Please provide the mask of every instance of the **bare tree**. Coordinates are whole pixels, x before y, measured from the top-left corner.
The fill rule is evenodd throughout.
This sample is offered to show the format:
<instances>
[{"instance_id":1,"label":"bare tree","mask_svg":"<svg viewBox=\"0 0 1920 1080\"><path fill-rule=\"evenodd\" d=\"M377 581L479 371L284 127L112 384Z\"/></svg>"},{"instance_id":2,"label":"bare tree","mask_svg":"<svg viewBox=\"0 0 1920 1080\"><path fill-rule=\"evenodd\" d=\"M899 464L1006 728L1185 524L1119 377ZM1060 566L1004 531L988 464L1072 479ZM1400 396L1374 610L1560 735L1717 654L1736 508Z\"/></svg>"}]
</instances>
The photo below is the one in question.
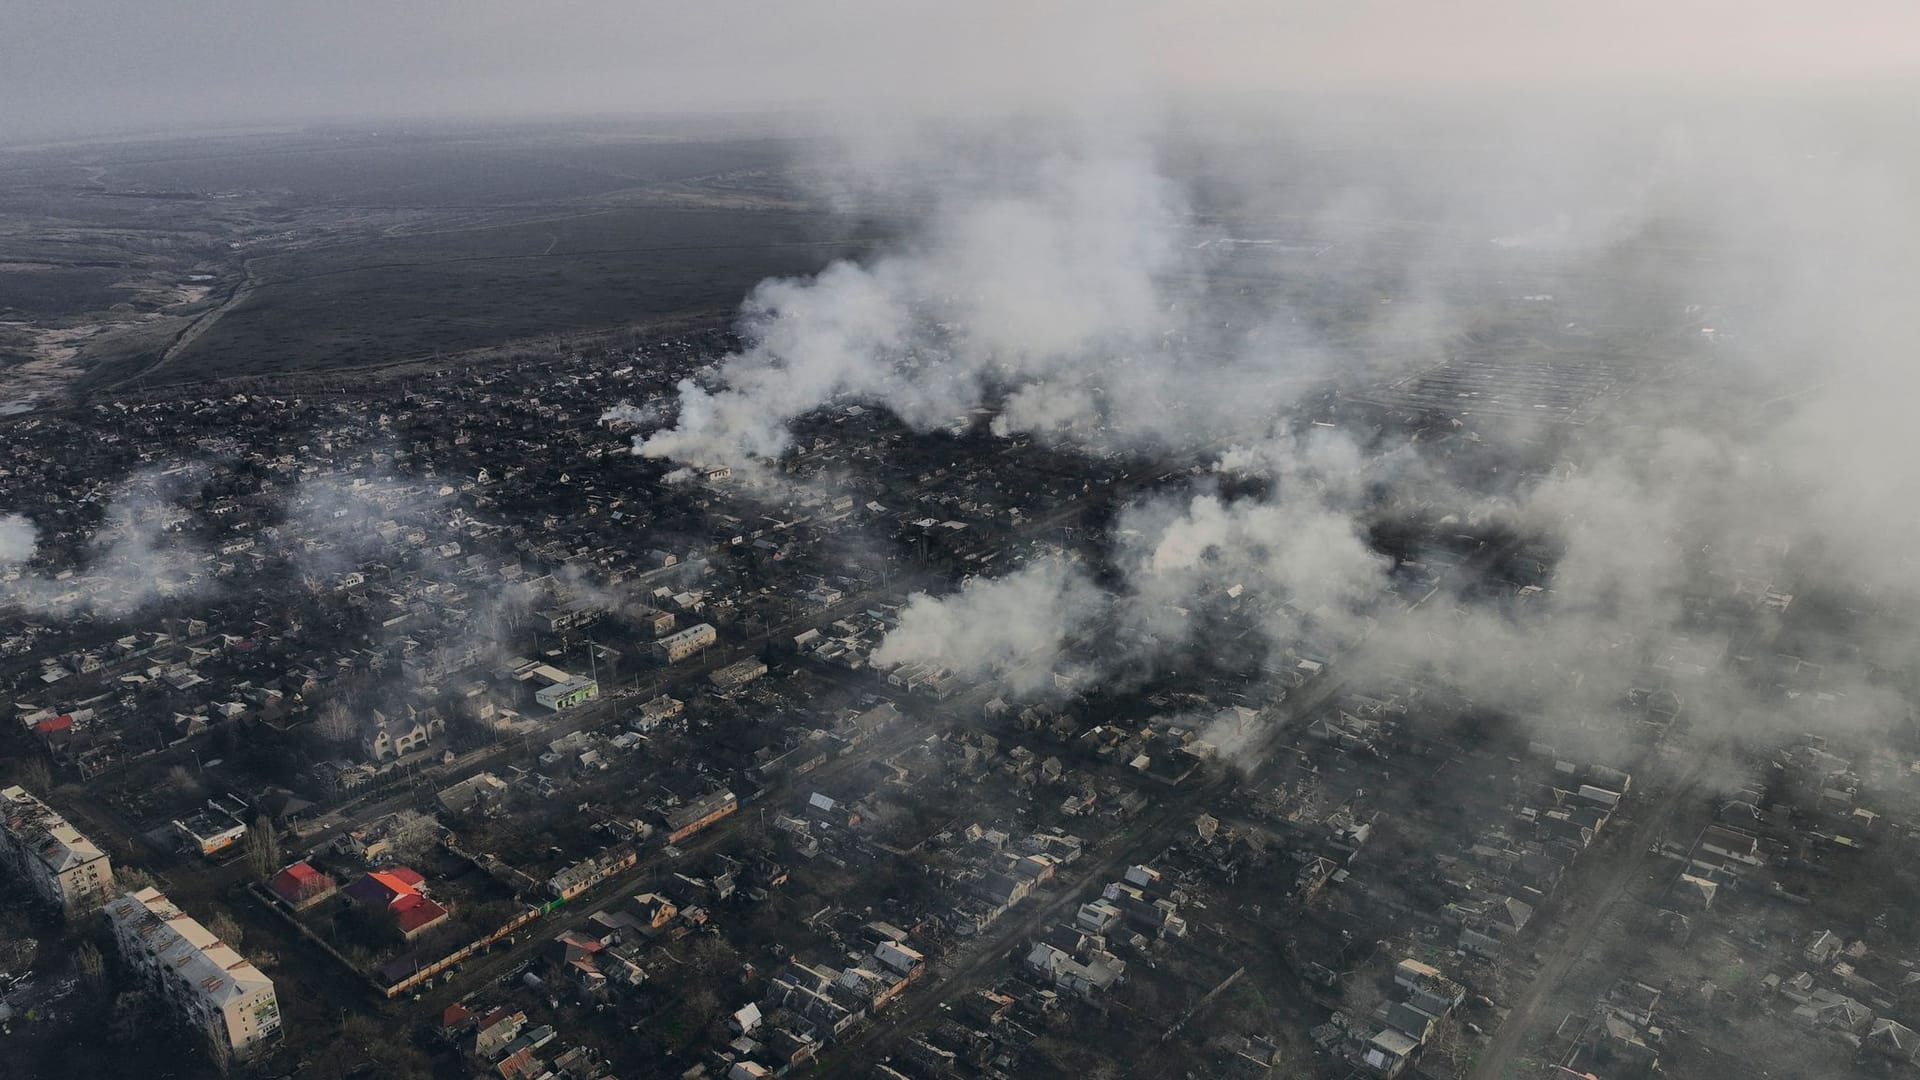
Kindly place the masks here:
<instances>
[{"instance_id":1,"label":"bare tree","mask_svg":"<svg viewBox=\"0 0 1920 1080\"><path fill-rule=\"evenodd\" d=\"M379 1075L401 1077L430 1075L430 1065L422 1053L404 1038L394 1039L374 1021L363 1015L355 1014L348 1017L340 1027L339 1044L363 1055L381 1069Z\"/></svg>"},{"instance_id":2,"label":"bare tree","mask_svg":"<svg viewBox=\"0 0 1920 1080\"><path fill-rule=\"evenodd\" d=\"M201 785L198 779L182 765L175 765L168 770L167 777L167 784L177 795L197 795L201 789Z\"/></svg>"},{"instance_id":3,"label":"bare tree","mask_svg":"<svg viewBox=\"0 0 1920 1080\"><path fill-rule=\"evenodd\" d=\"M21 767L20 776L22 784L37 794L45 794L52 786L51 770L44 759L36 755L25 759Z\"/></svg>"},{"instance_id":4,"label":"bare tree","mask_svg":"<svg viewBox=\"0 0 1920 1080\"><path fill-rule=\"evenodd\" d=\"M93 994L104 994L106 989L105 967L102 955L97 947L90 942L83 941L76 947L73 958L76 969L81 980Z\"/></svg>"},{"instance_id":5,"label":"bare tree","mask_svg":"<svg viewBox=\"0 0 1920 1080\"><path fill-rule=\"evenodd\" d=\"M249 868L257 878L264 880L271 877L279 868L280 858L280 843L277 831L267 815L260 815L247 833L245 851Z\"/></svg>"},{"instance_id":6,"label":"bare tree","mask_svg":"<svg viewBox=\"0 0 1920 1080\"><path fill-rule=\"evenodd\" d=\"M355 737L357 726L351 712L343 702L335 700L327 703L321 710L316 723L316 730L321 738L332 744L341 744L349 742Z\"/></svg>"},{"instance_id":7,"label":"bare tree","mask_svg":"<svg viewBox=\"0 0 1920 1080\"><path fill-rule=\"evenodd\" d=\"M235 1066L234 1054L226 1039L216 1037L204 1041L203 1043L218 1075L225 1077L231 1075Z\"/></svg>"},{"instance_id":8,"label":"bare tree","mask_svg":"<svg viewBox=\"0 0 1920 1080\"><path fill-rule=\"evenodd\" d=\"M123 861L112 867L115 889L131 892L135 892L148 887L154 887L157 883L151 875L138 867L128 864Z\"/></svg>"},{"instance_id":9,"label":"bare tree","mask_svg":"<svg viewBox=\"0 0 1920 1080\"><path fill-rule=\"evenodd\" d=\"M242 928L229 912L224 909L216 909L204 923L205 928L230 947L238 949L244 936Z\"/></svg>"},{"instance_id":10,"label":"bare tree","mask_svg":"<svg viewBox=\"0 0 1920 1080\"><path fill-rule=\"evenodd\" d=\"M1469 1069L1478 1051L1478 1047L1462 1028L1461 1021L1450 1015L1441 1018L1434 1026L1426 1043L1427 1053L1434 1058L1445 1063L1454 1075L1462 1075Z\"/></svg>"},{"instance_id":11,"label":"bare tree","mask_svg":"<svg viewBox=\"0 0 1920 1080\"><path fill-rule=\"evenodd\" d=\"M395 811L390 820L389 836L393 851L398 858L407 861L414 861L424 858L432 851L439 835L438 821L413 809Z\"/></svg>"},{"instance_id":12,"label":"bare tree","mask_svg":"<svg viewBox=\"0 0 1920 1080\"><path fill-rule=\"evenodd\" d=\"M716 992L709 987L702 985L691 990L683 1000L688 1011L703 1024L713 1019L718 1012L721 1002Z\"/></svg>"},{"instance_id":13,"label":"bare tree","mask_svg":"<svg viewBox=\"0 0 1920 1080\"><path fill-rule=\"evenodd\" d=\"M730 965L734 957L732 950L716 936L704 936L697 939L689 949L688 964L696 970L705 974L713 974Z\"/></svg>"},{"instance_id":14,"label":"bare tree","mask_svg":"<svg viewBox=\"0 0 1920 1080\"><path fill-rule=\"evenodd\" d=\"M1341 981L1340 986L1343 1008L1349 1015L1364 1017L1369 1015L1386 1002L1386 996L1379 984L1379 977L1371 972L1360 971L1349 975Z\"/></svg>"}]
</instances>

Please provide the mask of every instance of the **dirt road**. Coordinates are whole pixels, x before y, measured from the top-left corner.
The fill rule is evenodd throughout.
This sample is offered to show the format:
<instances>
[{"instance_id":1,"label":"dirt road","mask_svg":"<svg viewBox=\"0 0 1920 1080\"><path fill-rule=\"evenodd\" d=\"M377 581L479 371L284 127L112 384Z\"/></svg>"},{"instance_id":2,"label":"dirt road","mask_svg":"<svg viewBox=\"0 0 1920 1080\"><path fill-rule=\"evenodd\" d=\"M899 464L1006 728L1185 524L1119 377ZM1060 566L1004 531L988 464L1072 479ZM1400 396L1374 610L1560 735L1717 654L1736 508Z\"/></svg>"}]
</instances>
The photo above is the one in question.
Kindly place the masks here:
<instances>
[{"instance_id":1,"label":"dirt road","mask_svg":"<svg viewBox=\"0 0 1920 1080\"><path fill-rule=\"evenodd\" d=\"M1545 959L1524 991L1510 1003L1510 1011L1476 1059L1469 1080L1503 1080L1510 1076L1532 1076L1525 1072L1512 1072L1513 1062L1541 1018L1541 1009L1563 985L1570 972L1591 950L1609 911L1625 898L1629 889L1639 880L1654 841L1670 829L1696 790L1709 758L1703 753L1688 753L1689 770L1658 789L1658 794L1621 833L1616 833L1585 866L1576 866L1575 879L1561 885L1566 902L1555 924L1561 938L1544 952Z\"/></svg>"}]
</instances>

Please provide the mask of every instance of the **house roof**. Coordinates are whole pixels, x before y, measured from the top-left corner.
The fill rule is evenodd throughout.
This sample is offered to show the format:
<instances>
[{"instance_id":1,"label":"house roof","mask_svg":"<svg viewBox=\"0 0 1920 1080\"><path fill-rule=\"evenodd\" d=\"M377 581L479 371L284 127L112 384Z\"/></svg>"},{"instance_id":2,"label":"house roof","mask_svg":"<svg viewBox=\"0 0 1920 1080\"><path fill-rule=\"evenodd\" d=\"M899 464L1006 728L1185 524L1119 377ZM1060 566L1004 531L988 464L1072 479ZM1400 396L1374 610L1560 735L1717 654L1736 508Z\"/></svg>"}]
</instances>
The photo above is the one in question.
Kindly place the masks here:
<instances>
[{"instance_id":1,"label":"house roof","mask_svg":"<svg viewBox=\"0 0 1920 1080\"><path fill-rule=\"evenodd\" d=\"M1378 1033L1369 1041L1371 1045L1399 1057L1405 1057L1414 1052L1421 1044L1407 1035L1389 1028Z\"/></svg>"},{"instance_id":2,"label":"house roof","mask_svg":"<svg viewBox=\"0 0 1920 1080\"><path fill-rule=\"evenodd\" d=\"M0 826L19 840L23 849L30 850L49 871L59 873L105 857L103 852L57 813L22 788L15 786L0 790Z\"/></svg>"},{"instance_id":3,"label":"house roof","mask_svg":"<svg viewBox=\"0 0 1920 1080\"><path fill-rule=\"evenodd\" d=\"M1717 894L1718 885L1713 881L1690 874L1682 873L1678 879L1678 883L1680 891L1705 899L1710 900Z\"/></svg>"},{"instance_id":4,"label":"house roof","mask_svg":"<svg viewBox=\"0 0 1920 1080\"><path fill-rule=\"evenodd\" d=\"M1904 1054L1911 1054L1920 1044L1920 1037L1913 1030L1894 1020L1882 1017L1876 1019L1866 1037L1867 1039Z\"/></svg>"},{"instance_id":5,"label":"house roof","mask_svg":"<svg viewBox=\"0 0 1920 1080\"><path fill-rule=\"evenodd\" d=\"M399 897L419 894L418 886L425 880L421 875L405 867L396 867L385 870L370 871L348 889L349 895L362 902L390 904Z\"/></svg>"},{"instance_id":6,"label":"house roof","mask_svg":"<svg viewBox=\"0 0 1920 1080\"><path fill-rule=\"evenodd\" d=\"M304 860L284 868L275 875L270 884L275 893L288 900L299 900L315 892L331 889L334 883L331 878L317 870Z\"/></svg>"},{"instance_id":7,"label":"house roof","mask_svg":"<svg viewBox=\"0 0 1920 1080\"><path fill-rule=\"evenodd\" d=\"M447 916L447 909L420 893L417 887L425 880L417 872L405 867L370 872L347 888L348 895L358 902L383 907L404 933L411 933L434 923Z\"/></svg>"},{"instance_id":8,"label":"house roof","mask_svg":"<svg viewBox=\"0 0 1920 1080\"><path fill-rule=\"evenodd\" d=\"M318 871L305 861L299 861L283 869L280 873L294 881L305 882L323 879L325 876Z\"/></svg>"},{"instance_id":9,"label":"house roof","mask_svg":"<svg viewBox=\"0 0 1920 1080\"><path fill-rule=\"evenodd\" d=\"M1423 1040L1430 1031L1436 1019L1430 1014L1405 1003L1395 1003L1388 1009L1386 1020L1391 1027L1417 1040Z\"/></svg>"},{"instance_id":10,"label":"house roof","mask_svg":"<svg viewBox=\"0 0 1920 1080\"><path fill-rule=\"evenodd\" d=\"M447 909L431 900L416 893L399 897L389 904L387 910L402 931L409 934L433 924L448 916Z\"/></svg>"}]
</instances>

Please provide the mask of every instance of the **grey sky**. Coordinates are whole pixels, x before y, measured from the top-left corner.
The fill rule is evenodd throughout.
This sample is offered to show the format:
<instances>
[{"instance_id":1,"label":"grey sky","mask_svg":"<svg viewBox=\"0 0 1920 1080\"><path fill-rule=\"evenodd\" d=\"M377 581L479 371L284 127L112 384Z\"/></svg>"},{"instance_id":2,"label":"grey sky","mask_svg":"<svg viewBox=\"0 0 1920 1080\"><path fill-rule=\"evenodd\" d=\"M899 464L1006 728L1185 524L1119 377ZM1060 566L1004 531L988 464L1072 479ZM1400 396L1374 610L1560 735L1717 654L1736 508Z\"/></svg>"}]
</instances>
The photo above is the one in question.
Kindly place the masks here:
<instances>
[{"instance_id":1,"label":"grey sky","mask_svg":"<svg viewBox=\"0 0 1920 1080\"><path fill-rule=\"evenodd\" d=\"M1920 7L1907 0L1615 0L1607 4L1550 0L1227 0L1063 2L878 0L377 0L8 0L0 9L0 139L328 117L419 115L493 116L834 104L965 107L1040 100L1104 101L1145 93L1561 84L1757 86L1904 78L1920 72Z\"/></svg>"}]
</instances>

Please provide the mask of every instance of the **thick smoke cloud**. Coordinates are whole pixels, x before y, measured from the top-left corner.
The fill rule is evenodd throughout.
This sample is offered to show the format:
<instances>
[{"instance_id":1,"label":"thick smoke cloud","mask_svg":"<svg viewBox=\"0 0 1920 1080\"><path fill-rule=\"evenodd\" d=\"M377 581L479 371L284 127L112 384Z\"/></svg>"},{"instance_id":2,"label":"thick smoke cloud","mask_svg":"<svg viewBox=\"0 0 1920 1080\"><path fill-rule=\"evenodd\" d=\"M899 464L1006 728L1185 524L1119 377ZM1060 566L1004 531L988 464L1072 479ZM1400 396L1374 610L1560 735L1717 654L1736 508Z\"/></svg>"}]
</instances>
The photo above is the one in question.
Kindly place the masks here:
<instances>
[{"instance_id":1,"label":"thick smoke cloud","mask_svg":"<svg viewBox=\"0 0 1920 1080\"><path fill-rule=\"evenodd\" d=\"M33 556L38 542L38 534L31 520L20 514L8 514L0 517L0 567L25 561Z\"/></svg>"},{"instance_id":2,"label":"thick smoke cloud","mask_svg":"<svg viewBox=\"0 0 1920 1080\"><path fill-rule=\"evenodd\" d=\"M1091 625L1106 600L1079 568L1058 559L1042 559L1000 578L972 580L944 598L916 592L902 610L899 624L873 653L873 662L884 669L907 663L926 663L942 667L973 683L992 677L1001 681L1011 693L1023 696L1035 695L1048 685L1072 639Z\"/></svg>"},{"instance_id":3,"label":"thick smoke cloud","mask_svg":"<svg viewBox=\"0 0 1920 1080\"><path fill-rule=\"evenodd\" d=\"M891 255L806 282L770 282L748 308L749 348L684 397L677 427L642 442L645 453L703 461L777 457L790 419L839 395L883 404L921 427L987 401L999 436L1027 432L1096 452L1116 446L1185 455L1231 479L1261 478L1264 494L1230 499L1205 482L1122 509L1112 540L1115 570L1084 603L1088 619L1161 653L1190 647L1221 592L1240 585L1268 648L1365 644L1346 671L1360 684L1391 668L1426 670L1480 703L1509 709L1550 731L1603 729L1634 687L1679 692L1701 729L1749 732L1872 725L1901 714L1898 659L1918 644L1910 538L1920 526L1920 483L1904 433L1919 398L1901 317L1920 242L1911 186L1920 147L1860 102L1832 101L1765 112L1695 102L1604 124L1583 113L1495 115L1486 131L1451 116L1437 128L1486 154L1380 139L1313 165L1339 174L1303 201L1261 185L1261 170L1290 166L1247 153L1244 117L1201 135L1139 134L1116 143L1068 123L1053 149L1021 158L1022 134L1005 135L995 171L953 159L950 144L916 134L848 157L869 164L834 189L854 206L927 206L926 174L956 173L966 197L933 201L933 222ZM1464 398L1443 436L1409 441L1307 426L1291 418L1318 384L1355 392L1447 359L1499 350L1516 324L1535 337L1517 351L1544 364L1599 360L1613 382L1584 426L1509 415ZM1429 601L1388 596L1391 562L1371 547L1367 526L1399 513L1467 533L1527 536L1547 571L1535 591L1448 578ZM1293 210L1309 289L1221 287L1260 237L1246 222ZM1083 627L1050 620L1046 589L1004 619L1038 632L1020 647L1064 660ZM1206 173L1225 179L1203 198L1167 168L1166 145L1208 139ZM1782 620L1796 593L1844 596L1855 621ZM916 626L934 626L992 584L976 582L958 594L915 600ZM1313 288L1375 309L1331 326ZM937 636L921 632L881 658L937 659ZM1334 123L1285 115L1306 154Z\"/></svg>"},{"instance_id":4,"label":"thick smoke cloud","mask_svg":"<svg viewBox=\"0 0 1920 1080\"><path fill-rule=\"evenodd\" d=\"M1213 648L1204 638L1207 608L1244 601L1257 613L1253 624L1265 648L1285 648L1310 636L1322 650L1353 643L1367 633L1391 561L1367 547L1353 519L1314 499L1225 501L1212 493L1184 499L1169 497L1132 505L1116 525L1119 583L1103 588L1084 567L1049 557L997 579L974 579L945 597L916 593L871 659L881 668L917 661L944 667L971 682L991 680L1016 698L1057 696L1082 683L1070 676L1091 675L1108 684L1132 681L1146 667L1188 648ZM1074 650L1094 636L1103 641L1100 650Z\"/></svg>"},{"instance_id":5,"label":"thick smoke cloud","mask_svg":"<svg viewBox=\"0 0 1920 1080\"><path fill-rule=\"evenodd\" d=\"M842 396L882 403L908 423L923 428L949 422L1002 386L1016 389L995 430L1056 430L1094 423L1102 373L1138 355L1161 357L1180 325L1168 281L1185 270L1183 207L1142 146L1101 142L1074 152L1009 163L1014 176L959 177L904 249L866 264L840 263L811 279L767 281L747 302L740 322L750 347L721 364L718 389L682 383L677 426L636 441L640 453L695 463L741 465L778 457L790 444L787 422Z\"/></svg>"},{"instance_id":6,"label":"thick smoke cloud","mask_svg":"<svg viewBox=\"0 0 1920 1080\"><path fill-rule=\"evenodd\" d=\"M465 612L457 634L435 644L474 648L488 656L504 655L528 617L542 605L620 612L637 604L635 596L603 586L572 565L562 565L549 577L481 585L462 572L464 555L449 559L409 542L405 533L417 527L439 536L443 524L463 525L464 512L449 508L436 483L320 472L286 489L283 522L264 528L260 550L289 556L284 570L294 582L317 592L338 587L344 577L375 561L404 568ZM124 617L158 601L210 597L238 584L217 577L214 547L189 531L192 517L181 501L207 470L197 467L138 473L116 487L98 528L80 545L80 564L73 573L23 572L0 584L0 606L39 615ZM30 521L18 514L0 518L0 567L33 557L38 537Z\"/></svg>"},{"instance_id":7,"label":"thick smoke cloud","mask_svg":"<svg viewBox=\"0 0 1920 1080\"><path fill-rule=\"evenodd\" d=\"M619 613L641 606L630 592L605 586L572 564L563 564L548 575L511 580L482 579L464 571L467 551L448 559L407 542L403 531L419 526L435 537L469 521L462 510L450 508L434 482L323 474L306 480L289 496L286 532L304 544L293 564L293 572L320 589L373 561L402 566L432 595L462 613L456 622L432 635L432 645L458 653L470 650L489 660L499 660L525 645L523 631L530 616L543 606ZM402 639L418 631L404 623L398 633Z\"/></svg>"},{"instance_id":8,"label":"thick smoke cloud","mask_svg":"<svg viewBox=\"0 0 1920 1080\"><path fill-rule=\"evenodd\" d=\"M1142 612L1162 610L1204 593L1242 586L1273 606L1269 618L1276 638L1312 618L1338 631L1349 631L1355 609L1378 594L1391 561L1367 546L1353 519L1308 499L1228 502L1204 493L1183 503L1168 499L1131 508L1121 519L1122 533L1143 538L1137 548L1125 554L1133 601Z\"/></svg>"}]
</instances>

